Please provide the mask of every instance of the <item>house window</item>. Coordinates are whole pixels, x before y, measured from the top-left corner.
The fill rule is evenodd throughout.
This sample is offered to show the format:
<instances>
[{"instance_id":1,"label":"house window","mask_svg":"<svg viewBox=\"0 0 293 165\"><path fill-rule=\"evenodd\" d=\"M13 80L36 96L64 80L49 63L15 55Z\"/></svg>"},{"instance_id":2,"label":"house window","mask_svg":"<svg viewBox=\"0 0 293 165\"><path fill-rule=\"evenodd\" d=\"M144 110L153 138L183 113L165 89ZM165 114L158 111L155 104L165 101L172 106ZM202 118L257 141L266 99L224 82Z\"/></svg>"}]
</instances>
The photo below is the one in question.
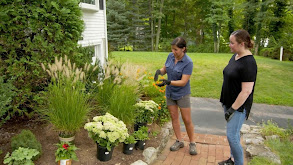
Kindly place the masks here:
<instances>
[{"instance_id":1,"label":"house window","mask_svg":"<svg viewBox=\"0 0 293 165\"><path fill-rule=\"evenodd\" d=\"M99 4L102 3L98 0L81 0L79 5L82 9L87 10L98 12L100 7L99 8Z\"/></svg>"},{"instance_id":2,"label":"house window","mask_svg":"<svg viewBox=\"0 0 293 165\"><path fill-rule=\"evenodd\" d=\"M81 0L82 3L85 3L95 5L95 0Z\"/></svg>"},{"instance_id":3,"label":"house window","mask_svg":"<svg viewBox=\"0 0 293 165\"><path fill-rule=\"evenodd\" d=\"M104 10L104 0L99 0L99 8L100 10Z\"/></svg>"}]
</instances>

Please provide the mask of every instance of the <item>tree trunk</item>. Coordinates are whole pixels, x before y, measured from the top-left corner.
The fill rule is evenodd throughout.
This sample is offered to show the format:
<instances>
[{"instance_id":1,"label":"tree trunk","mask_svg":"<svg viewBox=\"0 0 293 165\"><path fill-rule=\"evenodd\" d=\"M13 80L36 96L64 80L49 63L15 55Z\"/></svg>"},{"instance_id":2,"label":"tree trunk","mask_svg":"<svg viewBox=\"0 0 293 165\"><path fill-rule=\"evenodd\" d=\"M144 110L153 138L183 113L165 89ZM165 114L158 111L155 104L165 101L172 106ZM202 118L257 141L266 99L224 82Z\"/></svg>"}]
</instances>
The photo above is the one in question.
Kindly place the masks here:
<instances>
[{"instance_id":1,"label":"tree trunk","mask_svg":"<svg viewBox=\"0 0 293 165\"><path fill-rule=\"evenodd\" d=\"M218 42L217 35L217 27L216 23L213 23L212 27L213 25L212 30L213 28L213 34L214 48L214 53L217 53L217 40Z\"/></svg>"},{"instance_id":2,"label":"tree trunk","mask_svg":"<svg viewBox=\"0 0 293 165\"><path fill-rule=\"evenodd\" d=\"M155 50L158 51L159 41L160 37L161 23L161 19L163 18L159 17L158 20L158 27L156 37L156 45ZM160 14L162 14L163 7L164 1L165 0L161 0L160 9Z\"/></svg>"},{"instance_id":3,"label":"tree trunk","mask_svg":"<svg viewBox=\"0 0 293 165\"><path fill-rule=\"evenodd\" d=\"M148 1L150 2L149 6L150 4L150 15L151 17L149 23L150 21L151 33L151 50L153 53L154 49L154 31L153 26L154 28L153 19L153 13L152 15L153 7L153 1L152 0Z\"/></svg>"}]
</instances>

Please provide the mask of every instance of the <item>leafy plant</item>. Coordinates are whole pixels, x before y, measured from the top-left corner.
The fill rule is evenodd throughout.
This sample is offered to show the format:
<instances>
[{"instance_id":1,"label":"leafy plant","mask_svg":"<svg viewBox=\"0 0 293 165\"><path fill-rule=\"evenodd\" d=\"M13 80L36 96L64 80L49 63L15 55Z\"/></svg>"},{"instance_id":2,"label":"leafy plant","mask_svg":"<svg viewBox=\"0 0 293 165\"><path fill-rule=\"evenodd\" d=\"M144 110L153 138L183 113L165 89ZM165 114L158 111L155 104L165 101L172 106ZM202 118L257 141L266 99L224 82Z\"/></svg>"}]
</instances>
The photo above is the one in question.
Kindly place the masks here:
<instances>
[{"instance_id":1,"label":"leafy plant","mask_svg":"<svg viewBox=\"0 0 293 165\"><path fill-rule=\"evenodd\" d=\"M77 156L75 152L78 148L74 145L70 143L63 142L59 142L61 143L56 144L58 148L57 149L55 153L56 161L57 162L61 160L69 159L78 161L78 160Z\"/></svg>"},{"instance_id":2,"label":"leafy plant","mask_svg":"<svg viewBox=\"0 0 293 165\"><path fill-rule=\"evenodd\" d=\"M141 101L135 104L134 106L136 109L136 123L148 123L152 122L155 117L155 116L157 113L157 112L159 105L152 100L147 100L149 101Z\"/></svg>"},{"instance_id":3,"label":"leafy plant","mask_svg":"<svg viewBox=\"0 0 293 165\"><path fill-rule=\"evenodd\" d=\"M118 145L120 141L121 142L125 142L123 141L129 136L128 131L125 124L121 121L112 115L108 113L104 114L106 115L101 116L97 116L93 118L93 122L89 122L85 124L84 128L88 131L89 135L98 145L102 147L106 147L108 151L111 151L111 148Z\"/></svg>"},{"instance_id":4,"label":"leafy plant","mask_svg":"<svg viewBox=\"0 0 293 165\"><path fill-rule=\"evenodd\" d=\"M133 134L133 136L134 136L136 140L142 140L140 141L147 140L149 139L148 134L148 127L143 126L139 128L137 132L136 130Z\"/></svg>"},{"instance_id":5,"label":"leafy plant","mask_svg":"<svg viewBox=\"0 0 293 165\"><path fill-rule=\"evenodd\" d=\"M136 139L135 139L134 135L129 135L124 141L125 144L135 144L136 143Z\"/></svg>"},{"instance_id":6,"label":"leafy plant","mask_svg":"<svg viewBox=\"0 0 293 165\"><path fill-rule=\"evenodd\" d=\"M10 155L9 151L6 155L4 159L4 164L13 165L32 165L34 164L32 160L32 158L39 154L39 151L35 150L37 149L32 149L19 147L17 150L13 151L11 155Z\"/></svg>"},{"instance_id":7,"label":"leafy plant","mask_svg":"<svg viewBox=\"0 0 293 165\"><path fill-rule=\"evenodd\" d=\"M18 149L19 147L26 148L35 149L40 153L33 158L32 160L37 160L40 156L42 153L42 147L40 143L36 138L34 134L29 130L22 130L21 133L15 136L11 139L11 146L13 151Z\"/></svg>"},{"instance_id":8,"label":"leafy plant","mask_svg":"<svg viewBox=\"0 0 293 165\"><path fill-rule=\"evenodd\" d=\"M12 82L12 80L6 80L6 82L4 82L4 76L0 76L0 126L8 120L13 116L15 112L12 110L13 106L11 104L13 100L13 99L16 95L17 94L17 90L14 86Z\"/></svg>"}]
</instances>

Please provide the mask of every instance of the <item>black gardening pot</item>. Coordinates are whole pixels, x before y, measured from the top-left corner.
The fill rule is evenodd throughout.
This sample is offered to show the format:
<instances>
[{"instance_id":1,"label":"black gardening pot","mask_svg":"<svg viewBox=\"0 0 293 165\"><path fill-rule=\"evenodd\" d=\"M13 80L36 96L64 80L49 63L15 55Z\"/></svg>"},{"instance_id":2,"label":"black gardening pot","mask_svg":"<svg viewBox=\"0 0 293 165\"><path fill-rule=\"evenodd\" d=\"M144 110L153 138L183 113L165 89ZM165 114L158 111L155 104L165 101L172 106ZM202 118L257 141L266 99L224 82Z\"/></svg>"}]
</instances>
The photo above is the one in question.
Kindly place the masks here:
<instances>
[{"instance_id":1,"label":"black gardening pot","mask_svg":"<svg viewBox=\"0 0 293 165\"><path fill-rule=\"evenodd\" d=\"M106 147L102 147L97 144L97 158L101 161L108 161L112 158L112 154L114 149L114 147L111 148L111 151L108 151Z\"/></svg>"},{"instance_id":2,"label":"black gardening pot","mask_svg":"<svg viewBox=\"0 0 293 165\"><path fill-rule=\"evenodd\" d=\"M146 123L135 123L134 126L134 131L138 131L139 128L143 126L146 126L148 124Z\"/></svg>"},{"instance_id":3,"label":"black gardening pot","mask_svg":"<svg viewBox=\"0 0 293 165\"><path fill-rule=\"evenodd\" d=\"M135 143L131 144L127 144L123 143L123 153L129 155L133 153L133 150L135 146Z\"/></svg>"},{"instance_id":4,"label":"black gardening pot","mask_svg":"<svg viewBox=\"0 0 293 165\"><path fill-rule=\"evenodd\" d=\"M135 145L136 149L144 150L146 140L138 140L136 144Z\"/></svg>"}]
</instances>

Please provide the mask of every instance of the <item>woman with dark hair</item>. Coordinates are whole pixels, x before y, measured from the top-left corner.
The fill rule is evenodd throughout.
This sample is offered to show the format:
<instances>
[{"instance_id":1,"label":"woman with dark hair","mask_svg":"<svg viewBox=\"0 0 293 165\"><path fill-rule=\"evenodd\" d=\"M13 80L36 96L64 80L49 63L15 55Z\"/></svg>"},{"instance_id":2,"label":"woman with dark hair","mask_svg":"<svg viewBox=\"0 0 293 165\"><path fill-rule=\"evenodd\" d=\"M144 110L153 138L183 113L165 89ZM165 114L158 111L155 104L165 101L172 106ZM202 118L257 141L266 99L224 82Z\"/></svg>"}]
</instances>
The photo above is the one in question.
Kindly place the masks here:
<instances>
[{"instance_id":1,"label":"woman with dark hair","mask_svg":"<svg viewBox=\"0 0 293 165\"><path fill-rule=\"evenodd\" d=\"M230 45L231 52L235 53L230 60L228 64L223 71L223 82L220 100L223 106L225 114L225 118L227 122L227 137L229 144L231 153L231 157L227 160L217 163L220 165L243 165L243 151L242 147L240 143L240 130L245 119L247 120L250 112L253 101L253 97L254 89L255 84L257 75L257 65L255 60L250 50L253 46L250 36L248 32L244 30L238 30L231 33L230 38Z\"/></svg>"},{"instance_id":2,"label":"woman with dark hair","mask_svg":"<svg viewBox=\"0 0 293 165\"><path fill-rule=\"evenodd\" d=\"M160 87L166 85L166 101L169 112L172 120L172 124L177 140L170 148L171 151L176 151L184 147L184 143L181 134L179 115L178 107L180 109L181 115L185 125L190 142L189 147L189 152L192 156L197 154L195 141L194 140L194 127L191 118L190 95L190 77L192 73L193 69L193 63L190 57L186 55L187 50L186 45L186 41L181 37L176 37L171 44L172 49L172 53L169 54L163 68L157 70L153 80L158 81L158 75L163 75L167 73L168 79L161 79L161 83L156 85Z\"/></svg>"}]
</instances>

